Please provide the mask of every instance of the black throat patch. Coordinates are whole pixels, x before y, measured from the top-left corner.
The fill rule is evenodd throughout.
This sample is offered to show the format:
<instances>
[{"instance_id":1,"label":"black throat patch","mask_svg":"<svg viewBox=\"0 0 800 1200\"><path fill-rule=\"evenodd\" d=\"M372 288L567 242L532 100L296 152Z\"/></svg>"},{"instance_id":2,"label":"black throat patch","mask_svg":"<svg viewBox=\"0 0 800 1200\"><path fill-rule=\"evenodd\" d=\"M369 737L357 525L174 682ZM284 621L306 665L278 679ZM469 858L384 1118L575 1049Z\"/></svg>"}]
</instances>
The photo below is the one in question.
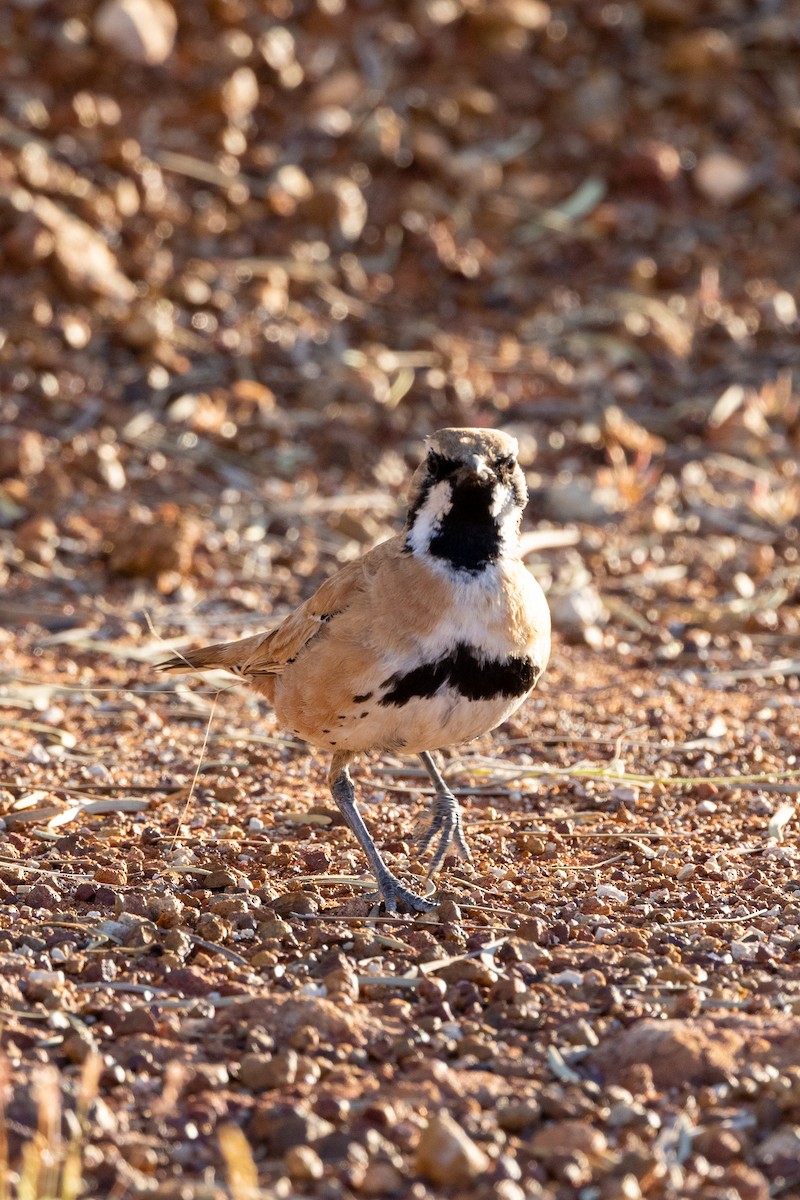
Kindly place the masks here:
<instances>
[{"instance_id":1,"label":"black throat patch","mask_svg":"<svg viewBox=\"0 0 800 1200\"><path fill-rule=\"evenodd\" d=\"M532 689L541 671L530 657L512 656L502 659L490 659L479 657L466 643L458 643L449 654L433 662L423 664L405 673L396 673L383 682L382 687L387 689L380 701L381 706L401 706L416 698L431 697L448 685L466 699L476 701L493 699L499 697L515 698L524 696Z\"/></svg>"},{"instance_id":2,"label":"black throat patch","mask_svg":"<svg viewBox=\"0 0 800 1200\"><path fill-rule=\"evenodd\" d=\"M453 484L452 507L442 519L439 528L430 540L429 553L435 557L445 560L457 569L472 573L478 573L501 556L502 536L499 522L491 513L495 490L491 483L475 482Z\"/></svg>"}]
</instances>

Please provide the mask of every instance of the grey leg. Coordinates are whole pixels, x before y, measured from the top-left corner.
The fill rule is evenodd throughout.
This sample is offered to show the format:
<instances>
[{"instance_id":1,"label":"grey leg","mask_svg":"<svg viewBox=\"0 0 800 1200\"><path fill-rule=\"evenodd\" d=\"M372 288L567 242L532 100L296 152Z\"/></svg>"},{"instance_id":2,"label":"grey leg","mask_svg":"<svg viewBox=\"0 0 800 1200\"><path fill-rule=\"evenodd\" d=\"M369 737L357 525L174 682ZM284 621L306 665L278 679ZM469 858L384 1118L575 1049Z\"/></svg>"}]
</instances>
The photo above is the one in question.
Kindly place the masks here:
<instances>
[{"instance_id":1,"label":"grey leg","mask_svg":"<svg viewBox=\"0 0 800 1200\"><path fill-rule=\"evenodd\" d=\"M329 783L332 795L348 826L359 842L368 859L378 884L387 912L395 912L399 903L411 911L424 912L432 910L435 906L432 902L404 887L388 868L378 850L357 808L353 784L348 770L352 755L342 753L334 756L329 775Z\"/></svg>"},{"instance_id":2,"label":"grey leg","mask_svg":"<svg viewBox=\"0 0 800 1200\"><path fill-rule=\"evenodd\" d=\"M436 790L436 796L433 803L430 823L422 830L418 840L420 853L424 853L435 839L439 839L429 871L428 879L432 877L440 868L448 852L451 848L463 859L471 865L472 857L464 836L460 805L446 784L429 753L424 752L418 755Z\"/></svg>"}]
</instances>

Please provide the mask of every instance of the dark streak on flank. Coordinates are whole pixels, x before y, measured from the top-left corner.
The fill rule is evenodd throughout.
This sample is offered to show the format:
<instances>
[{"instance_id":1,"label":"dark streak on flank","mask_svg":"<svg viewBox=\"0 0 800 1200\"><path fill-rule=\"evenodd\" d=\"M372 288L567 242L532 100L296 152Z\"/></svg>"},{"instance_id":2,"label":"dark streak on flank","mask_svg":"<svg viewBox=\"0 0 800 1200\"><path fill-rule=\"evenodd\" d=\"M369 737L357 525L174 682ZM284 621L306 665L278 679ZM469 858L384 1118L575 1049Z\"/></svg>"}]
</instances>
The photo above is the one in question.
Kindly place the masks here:
<instances>
[{"instance_id":1,"label":"dark streak on flank","mask_svg":"<svg viewBox=\"0 0 800 1200\"><path fill-rule=\"evenodd\" d=\"M354 703L362 703L372 699L373 691L368 692L363 694L354 695L353 700Z\"/></svg>"},{"instance_id":2,"label":"dark streak on flank","mask_svg":"<svg viewBox=\"0 0 800 1200\"><path fill-rule=\"evenodd\" d=\"M385 680L382 686L387 689L380 701L381 706L401 706L416 698L432 697L448 685L466 699L478 701L502 697L514 698L527 694L533 687L540 673L538 666L528 657L510 656L505 659L481 659L465 643L457 643L451 654L433 662L423 664L406 673L398 673Z\"/></svg>"}]
</instances>

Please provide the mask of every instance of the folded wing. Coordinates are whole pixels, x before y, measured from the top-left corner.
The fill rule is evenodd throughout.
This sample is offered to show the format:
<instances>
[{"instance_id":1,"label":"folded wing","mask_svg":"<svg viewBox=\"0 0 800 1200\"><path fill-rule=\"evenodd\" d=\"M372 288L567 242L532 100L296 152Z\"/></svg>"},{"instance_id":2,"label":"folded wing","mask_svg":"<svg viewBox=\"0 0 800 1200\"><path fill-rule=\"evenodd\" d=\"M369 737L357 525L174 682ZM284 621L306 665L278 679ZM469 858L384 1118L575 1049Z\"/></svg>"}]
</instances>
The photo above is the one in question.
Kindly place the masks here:
<instances>
[{"instance_id":1,"label":"folded wing","mask_svg":"<svg viewBox=\"0 0 800 1200\"><path fill-rule=\"evenodd\" d=\"M321 585L314 595L290 615L275 629L231 642L220 643L175 654L158 666L163 670L226 670L238 676L254 679L279 675L321 631L339 614L347 610L358 595L368 587L377 569L388 559L402 553L403 537L395 537L377 547L355 562L348 564Z\"/></svg>"}]
</instances>

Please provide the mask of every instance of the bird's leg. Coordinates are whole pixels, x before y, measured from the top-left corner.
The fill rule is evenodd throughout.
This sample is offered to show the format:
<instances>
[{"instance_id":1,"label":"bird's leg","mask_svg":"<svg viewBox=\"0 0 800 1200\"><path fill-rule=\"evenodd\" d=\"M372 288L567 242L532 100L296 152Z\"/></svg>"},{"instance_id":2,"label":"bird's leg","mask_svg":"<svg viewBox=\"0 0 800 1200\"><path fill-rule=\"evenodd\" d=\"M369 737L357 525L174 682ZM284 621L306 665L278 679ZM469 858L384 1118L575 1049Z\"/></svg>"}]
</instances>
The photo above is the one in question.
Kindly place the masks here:
<instances>
[{"instance_id":1,"label":"bird's leg","mask_svg":"<svg viewBox=\"0 0 800 1200\"><path fill-rule=\"evenodd\" d=\"M399 903L412 911L423 912L432 910L435 905L404 886L389 870L375 844L357 808L353 784L349 772L349 766L352 756L346 752L334 755L329 774L329 784L332 795L346 823L358 840L369 861L385 905L387 912L395 912Z\"/></svg>"},{"instance_id":2,"label":"bird's leg","mask_svg":"<svg viewBox=\"0 0 800 1200\"><path fill-rule=\"evenodd\" d=\"M436 794L432 807L431 821L423 828L418 837L419 853L424 853L436 838L438 841L428 875L429 880L439 869L451 847L467 863L472 864L472 857L464 836L461 809L457 800L446 784L429 753L423 752L419 756L434 786Z\"/></svg>"}]
</instances>

